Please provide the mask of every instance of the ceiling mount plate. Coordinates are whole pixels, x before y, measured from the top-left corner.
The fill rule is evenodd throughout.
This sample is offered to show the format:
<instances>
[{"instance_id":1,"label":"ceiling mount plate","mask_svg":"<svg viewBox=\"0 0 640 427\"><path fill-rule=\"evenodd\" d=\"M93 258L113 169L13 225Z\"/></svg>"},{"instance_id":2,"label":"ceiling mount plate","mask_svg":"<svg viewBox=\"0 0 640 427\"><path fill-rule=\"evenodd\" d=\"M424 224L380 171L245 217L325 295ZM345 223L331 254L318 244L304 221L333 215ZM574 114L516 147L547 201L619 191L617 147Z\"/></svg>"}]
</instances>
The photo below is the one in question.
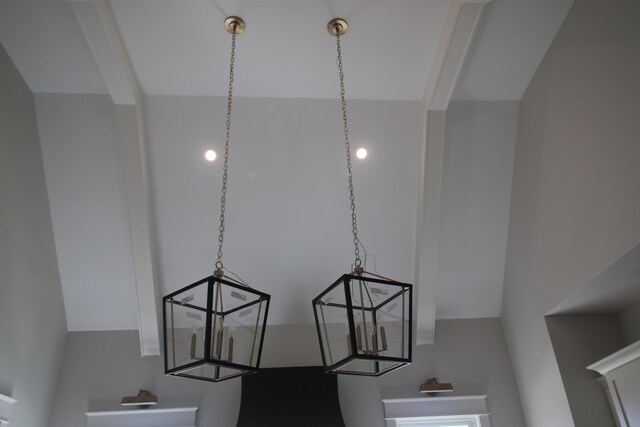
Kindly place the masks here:
<instances>
[{"instance_id":1,"label":"ceiling mount plate","mask_svg":"<svg viewBox=\"0 0 640 427\"><path fill-rule=\"evenodd\" d=\"M347 31L348 25L347 21L341 18L334 18L329 22L327 26L328 32L332 35L336 36L340 36L344 35Z\"/></svg>"},{"instance_id":2,"label":"ceiling mount plate","mask_svg":"<svg viewBox=\"0 0 640 427\"><path fill-rule=\"evenodd\" d=\"M232 34L239 34L245 31L246 26L245 22L242 18L235 16L231 16L226 18L224 22L225 29Z\"/></svg>"}]
</instances>

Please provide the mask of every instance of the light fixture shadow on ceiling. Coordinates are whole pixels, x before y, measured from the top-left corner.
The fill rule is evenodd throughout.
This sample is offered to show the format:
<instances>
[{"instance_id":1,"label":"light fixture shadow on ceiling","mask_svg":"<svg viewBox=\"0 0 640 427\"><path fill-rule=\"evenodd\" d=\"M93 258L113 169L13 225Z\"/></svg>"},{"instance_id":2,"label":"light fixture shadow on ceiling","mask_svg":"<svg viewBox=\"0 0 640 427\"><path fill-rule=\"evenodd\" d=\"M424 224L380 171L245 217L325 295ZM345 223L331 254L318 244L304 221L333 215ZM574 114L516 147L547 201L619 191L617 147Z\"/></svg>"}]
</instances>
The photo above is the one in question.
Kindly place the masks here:
<instances>
[{"instance_id":1,"label":"light fixture shadow on ceiling","mask_svg":"<svg viewBox=\"0 0 640 427\"><path fill-rule=\"evenodd\" d=\"M324 3L328 12L329 16L333 17L337 16L341 16L350 20L357 16L361 10L362 10L366 0L355 0L350 3L348 9L343 7L344 2L340 2L340 10L336 10L334 6L337 2L333 0L325 0Z\"/></svg>"},{"instance_id":2,"label":"light fixture shadow on ceiling","mask_svg":"<svg viewBox=\"0 0 640 427\"><path fill-rule=\"evenodd\" d=\"M218 0L211 0L211 4L220 12L220 16L222 17L226 17L232 15L231 13L226 12Z\"/></svg>"}]
</instances>

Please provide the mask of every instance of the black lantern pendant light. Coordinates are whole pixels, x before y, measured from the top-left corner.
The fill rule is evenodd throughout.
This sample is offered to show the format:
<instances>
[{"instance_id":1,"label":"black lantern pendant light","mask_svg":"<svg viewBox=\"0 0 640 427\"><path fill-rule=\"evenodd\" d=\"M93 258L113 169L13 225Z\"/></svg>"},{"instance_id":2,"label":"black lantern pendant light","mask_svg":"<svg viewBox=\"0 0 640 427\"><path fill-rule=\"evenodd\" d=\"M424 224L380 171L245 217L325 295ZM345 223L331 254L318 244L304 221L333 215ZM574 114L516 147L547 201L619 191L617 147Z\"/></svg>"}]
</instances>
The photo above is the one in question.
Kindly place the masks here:
<instances>
[{"instance_id":1,"label":"black lantern pendant light","mask_svg":"<svg viewBox=\"0 0 640 427\"><path fill-rule=\"evenodd\" d=\"M232 273L232 277L226 275L222 260L229 151L236 36L244 31L245 23L240 17L230 17L225 20L225 28L232 34L226 129L225 149L217 259L214 273L163 298L165 374L217 382L257 371L259 366L270 299L270 295L254 290Z\"/></svg>"},{"instance_id":2,"label":"black lantern pendant light","mask_svg":"<svg viewBox=\"0 0 640 427\"><path fill-rule=\"evenodd\" d=\"M358 233L356 219L354 190L352 174L342 56L340 37L346 33L348 26L344 19L336 18L329 22L328 31L337 39L337 55L347 163L348 179L352 217L353 242L355 246L354 270L350 274L345 274L313 300L314 314L325 372L330 373L377 376L387 373L411 363L412 339L412 285L398 282L364 270L360 257Z\"/></svg>"}]
</instances>

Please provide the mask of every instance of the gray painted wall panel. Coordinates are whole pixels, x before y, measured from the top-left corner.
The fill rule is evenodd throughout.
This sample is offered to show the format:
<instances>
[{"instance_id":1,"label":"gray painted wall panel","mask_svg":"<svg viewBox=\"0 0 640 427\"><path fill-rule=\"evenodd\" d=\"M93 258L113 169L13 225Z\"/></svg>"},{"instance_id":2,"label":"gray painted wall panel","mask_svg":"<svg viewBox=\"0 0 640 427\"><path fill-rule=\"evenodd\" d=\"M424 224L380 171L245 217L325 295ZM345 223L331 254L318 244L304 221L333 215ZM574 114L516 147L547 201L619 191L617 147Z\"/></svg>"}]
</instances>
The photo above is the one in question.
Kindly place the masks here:
<instances>
[{"instance_id":1,"label":"gray painted wall panel","mask_svg":"<svg viewBox=\"0 0 640 427\"><path fill-rule=\"evenodd\" d=\"M577 426L616 427L615 422L608 402L601 386L594 381L601 375L585 368L591 364L625 347L625 341L617 317L612 314L589 314L587 315L570 315L550 316L546 318L547 325L575 424Z\"/></svg>"},{"instance_id":2,"label":"gray painted wall panel","mask_svg":"<svg viewBox=\"0 0 640 427\"><path fill-rule=\"evenodd\" d=\"M586 284L640 242L639 144L640 118L640 2L626 0L577 0L521 101L515 159L502 313L507 341L529 427L570 426L574 424L549 336L545 326L544 315L573 292Z\"/></svg>"},{"instance_id":3,"label":"gray painted wall panel","mask_svg":"<svg viewBox=\"0 0 640 427\"><path fill-rule=\"evenodd\" d=\"M493 427L520 427L525 425L500 321L500 319L444 320L436 322L436 346L422 346L415 349L414 364L377 379L342 376L338 378L338 388L343 417L348 427L384 427L383 397L418 397L418 386L428 377L435 375L454 383L455 394L489 394L488 402ZM71 332L68 337L63 368L50 427L82 426L86 410L118 410L121 396L134 394L140 388L148 388L158 394L160 406L182 404L199 405L198 426L235 427L240 404L241 382L233 380L216 384L193 380L163 376L162 358L154 357L140 358L136 331L113 332ZM266 367L289 366L293 355L298 354L296 366L317 365L317 353L306 349L317 350L317 336L311 325L279 326L267 329L262 365Z\"/></svg>"},{"instance_id":4,"label":"gray painted wall panel","mask_svg":"<svg viewBox=\"0 0 640 427\"><path fill-rule=\"evenodd\" d=\"M479 318L500 316L507 239L513 163L516 140L519 103L514 101L492 102L457 101L451 103L446 114L446 126L445 157L440 245L440 262L438 273L437 318Z\"/></svg>"},{"instance_id":5,"label":"gray painted wall panel","mask_svg":"<svg viewBox=\"0 0 640 427\"><path fill-rule=\"evenodd\" d=\"M122 155L116 138L114 105L109 95L35 94L35 101L58 260L66 307L68 331L138 329L137 306L128 215L125 196ZM112 314L117 306L118 316Z\"/></svg>"},{"instance_id":6,"label":"gray painted wall panel","mask_svg":"<svg viewBox=\"0 0 640 427\"><path fill-rule=\"evenodd\" d=\"M619 322L628 345L640 340L640 299L618 313Z\"/></svg>"},{"instance_id":7,"label":"gray painted wall panel","mask_svg":"<svg viewBox=\"0 0 640 427\"><path fill-rule=\"evenodd\" d=\"M0 392L18 399L10 416L11 426L22 427L46 427L63 353L66 331L64 307L59 276L36 118L32 93L4 51L0 46L0 305Z\"/></svg>"}]
</instances>

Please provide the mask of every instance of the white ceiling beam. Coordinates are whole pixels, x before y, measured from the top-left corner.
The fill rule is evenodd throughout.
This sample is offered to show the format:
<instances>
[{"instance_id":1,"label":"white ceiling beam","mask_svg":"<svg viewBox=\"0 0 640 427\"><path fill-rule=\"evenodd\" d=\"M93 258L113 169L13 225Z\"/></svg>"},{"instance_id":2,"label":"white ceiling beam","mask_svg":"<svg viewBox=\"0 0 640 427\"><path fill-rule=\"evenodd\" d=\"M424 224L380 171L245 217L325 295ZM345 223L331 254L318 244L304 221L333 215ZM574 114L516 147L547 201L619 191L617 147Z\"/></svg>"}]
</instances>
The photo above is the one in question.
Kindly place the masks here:
<instances>
[{"instance_id":1,"label":"white ceiling beam","mask_svg":"<svg viewBox=\"0 0 640 427\"><path fill-rule=\"evenodd\" d=\"M94 60L112 98L115 105L134 105L140 102L140 93L139 86L122 40L107 0L66 0L73 12L85 38Z\"/></svg>"},{"instance_id":2,"label":"white ceiling beam","mask_svg":"<svg viewBox=\"0 0 640 427\"><path fill-rule=\"evenodd\" d=\"M137 297L139 332L142 356L160 356L159 314L159 298L157 286L154 250L153 220L151 210L145 134L144 129L141 92L111 10L107 0L67 0L78 22L86 41L115 105L116 133L120 145L123 162L124 178L133 258L134 278Z\"/></svg>"},{"instance_id":3,"label":"white ceiling beam","mask_svg":"<svg viewBox=\"0 0 640 427\"><path fill-rule=\"evenodd\" d=\"M484 5L492 0L478 0L474 1L456 0L450 3L447 18L436 52L423 97L423 114L425 122L423 130L422 161L420 175L416 237L415 274L416 293L415 299L416 345L434 344L438 277L438 267L440 259L440 237L444 164L446 112L470 46L475 35Z\"/></svg>"},{"instance_id":4,"label":"white ceiling beam","mask_svg":"<svg viewBox=\"0 0 640 427\"><path fill-rule=\"evenodd\" d=\"M139 332L142 356L155 356L160 355L160 345L159 326L160 299L155 262L155 249L153 222L148 175L149 177L146 153L146 141L140 105L115 105L115 111L117 136L120 144L123 161L125 184L125 190L129 220L137 301Z\"/></svg>"},{"instance_id":5,"label":"white ceiling beam","mask_svg":"<svg viewBox=\"0 0 640 427\"><path fill-rule=\"evenodd\" d=\"M418 217L416 235L416 251L415 274L416 294L414 298L416 309L416 345L434 344L438 276L440 223L444 166L444 152L446 111L437 110L426 111L426 121L421 170L420 190L418 204Z\"/></svg>"},{"instance_id":6,"label":"white ceiling beam","mask_svg":"<svg viewBox=\"0 0 640 427\"><path fill-rule=\"evenodd\" d=\"M450 3L447 18L439 41L423 98L428 110L443 110L447 109L475 34L485 5L493 0L455 0Z\"/></svg>"}]
</instances>

